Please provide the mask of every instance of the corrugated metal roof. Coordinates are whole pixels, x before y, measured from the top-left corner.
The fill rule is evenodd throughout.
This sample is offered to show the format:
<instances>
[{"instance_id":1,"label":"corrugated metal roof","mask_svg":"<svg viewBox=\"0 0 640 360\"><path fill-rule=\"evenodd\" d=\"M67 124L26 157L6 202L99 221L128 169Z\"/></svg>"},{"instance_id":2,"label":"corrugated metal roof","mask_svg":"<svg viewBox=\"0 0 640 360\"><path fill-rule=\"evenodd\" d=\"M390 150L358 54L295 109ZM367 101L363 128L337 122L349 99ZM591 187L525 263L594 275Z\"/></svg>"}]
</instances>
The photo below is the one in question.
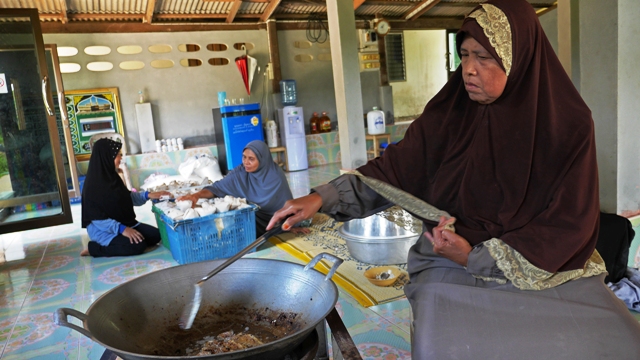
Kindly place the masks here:
<instances>
[{"instance_id":1,"label":"corrugated metal roof","mask_svg":"<svg viewBox=\"0 0 640 360\"><path fill-rule=\"evenodd\" d=\"M286 2L282 1L274 13L277 14L303 14L322 13L326 13L326 5L314 4L296 3Z\"/></svg>"},{"instance_id":2,"label":"corrugated metal roof","mask_svg":"<svg viewBox=\"0 0 640 360\"><path fill-rule=\"evenodd\" d=\"M361 16L374 16L377 14L387 18L399 17L416 5L409 6L405 5L369 5L368 6L366 2L356 10L356 15Z\"/></svg>"},{"instance_id":3,"label":"corrugated metal roof","mask_svg":"<svg viewBox=\"0 0 640 360\"><path fill-rule=\"evenodd\" d=\"M475 5L465 6L459 6L461 5L454 6L450 6L444 5L442 6L434 7L427 13L422 15L422 17L428 16L439 17L449 17L464 16L472 11L475 7Z\"/></svg>"},{"instance_id":4,"label":"corrugated metal roof","mask_svg":"<svg viewBox=\"0 0 640 360\"><path fill-rule=\"evenodd\" d=\"M146 15L146 11L149 0L0 0L0 8L38 8L44 19L59 21L65 17L61 11L65 11L69 21L141 21ZM215 21L222 22L233 8L236 0L155 0L154 15L161 15L162 22L195 19L208 16ZM367 0L355 10L355 15L360 19L373 18L378 14L390 20L401 20L403 14L422 2L422 0ZM303 19L310 14L326 14L327 10L325 2L321 0L281 0L271 17L287 19ZM463 17L483 0L442 0L419 18L422 19L448 17ZM243 22L259 22L260 17L269 7L271 0L243 0L235 16L242 17ZM556 5L557 0L527 0L537 9Z\"/></svg>"}]
</instances>

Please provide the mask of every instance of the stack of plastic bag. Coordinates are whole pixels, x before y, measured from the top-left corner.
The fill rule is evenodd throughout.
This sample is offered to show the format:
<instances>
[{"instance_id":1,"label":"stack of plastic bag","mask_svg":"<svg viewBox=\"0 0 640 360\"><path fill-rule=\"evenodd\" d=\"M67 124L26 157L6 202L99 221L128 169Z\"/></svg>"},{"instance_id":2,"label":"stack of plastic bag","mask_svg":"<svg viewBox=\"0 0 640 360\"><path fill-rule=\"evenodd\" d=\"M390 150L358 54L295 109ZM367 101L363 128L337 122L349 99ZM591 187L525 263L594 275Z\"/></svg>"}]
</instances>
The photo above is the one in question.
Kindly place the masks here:
<instances>
[{"instance_id":1,"label":"stack of plastic bag","mask_svg":"<svg viewBox=\"0 0 640 360\"><path fill-rule=\"evenodd\" d=\"M197 156L192 156L188 158L180 165L178 171L185 179L194 174L202 178L207 178L213 182L223 179L217 159L215 157L211 157L205 154Z\"/></svg>"},{"instance_id":2,"label":"stack of plastic bag","mask_svg":"<svg viewBox=\"0 0 640 360\"><path fill-rule=\"evenodd\" d=\"M154 205L170 218L175 221L184 220L210 215L216 213L222 213L233 210L241 209L249 207L245 198L238 198L228 195L223 198L199 199L195 207L192 207L192 201L188 200L174 201L176 202L166 201L159 202Z\"/></svg>"},{"instance_id":3,"label":"stack of plastic bag","mask_svg":"<svg viewBox=\"0 0 640 360\"><path fill-rule=\"evenodd\" d=\"M197 156L191 156L179 165L178 171L180 175L171 175L157 173L149 176L141 187L144 190L152 192L161 191L168 191L172 193L174 198L197 192L204 187L219 180L223 177L220 170L217 159L208 155L205 154Z\"/></svg>"}]
</instances>

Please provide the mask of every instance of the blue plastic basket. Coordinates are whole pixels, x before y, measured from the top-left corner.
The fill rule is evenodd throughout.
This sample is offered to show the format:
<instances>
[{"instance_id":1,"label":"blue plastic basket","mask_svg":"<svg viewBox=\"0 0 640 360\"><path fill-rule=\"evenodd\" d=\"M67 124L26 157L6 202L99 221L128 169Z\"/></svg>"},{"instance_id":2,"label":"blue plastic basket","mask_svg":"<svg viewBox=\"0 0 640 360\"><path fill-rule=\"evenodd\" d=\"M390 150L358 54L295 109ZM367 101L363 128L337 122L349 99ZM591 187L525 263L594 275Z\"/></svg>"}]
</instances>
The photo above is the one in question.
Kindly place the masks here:
<instances>
[{"instance_id":1,"label":"blue plastic basket","mask_svg":"<svg viewBox=\"0 0 640 360\"><path fill-rule=\"evenodd\" d=\"M183 264L231 257L256 240L255 213L258 208L255 204L250 207L187 220L174 221L153 205L153 211L156 215L156 219L161 235L166 234L166 242L163 236L163 245L167 242L173 257L179 264ZM219 231L216 224L222 222L223 230Z\"/></svg>"}]
</instances>

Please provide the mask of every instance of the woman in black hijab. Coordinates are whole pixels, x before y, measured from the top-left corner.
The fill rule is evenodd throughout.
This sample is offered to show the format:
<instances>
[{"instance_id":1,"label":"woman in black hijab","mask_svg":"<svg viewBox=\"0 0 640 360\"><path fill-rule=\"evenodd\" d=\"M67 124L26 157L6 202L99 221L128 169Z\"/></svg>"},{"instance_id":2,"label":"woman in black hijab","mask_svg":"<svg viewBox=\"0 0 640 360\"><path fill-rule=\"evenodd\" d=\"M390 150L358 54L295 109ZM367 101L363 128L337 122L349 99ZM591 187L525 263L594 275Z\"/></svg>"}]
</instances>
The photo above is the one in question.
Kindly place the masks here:
<instances>
[{"instance_id":1,"label":"woman in black hijab","mask_svg":"<svg viewBox=\"0 0 640 360\"><path fill-rule=\"evenodd\" d=\"M640 353L640 325L604 283L605 266L595 247L598 234L599 210L598 179L594 127L590 110L566 74L547 39L531 5L523 0L490 0L476 7L465 19L456 39L462 64L438 94L426 106L422 115L411 124L403 140L387 148L383 155L358 168L360 173L400 188L453 216L438 223L424 222L425 233L409 251L407 264L411 282L403 288L412 307L413 324L412 358L425 359L636 359ZM267 229L291 213L288 224L319 210L341 221L368 216L392 205L353 175L345 175L314 189L315 193L289 202L274 215ZM446 228L455 221L455 232Z\"/></svg>"},{"instance_id":2,"label":"woman in black hijab","mask_svg":"<svg viewBox=\"0 0 640 360\"><path fill-rule=\"evenodd\" d=\"M158 229L152 226L137 222L133 206L141 206L150 199L159 199L162 195L172 195L166 191L151 193L147 192L141 193L129 191L123 182L117 171L122 158L121 143L108 139L100 139L94 144L82 193L82 227L87 229L90 241L87 248L81 252L81 256L105 257L139 255L148 247L157 245L161 239Z\"/></svg>"}]
</instances>

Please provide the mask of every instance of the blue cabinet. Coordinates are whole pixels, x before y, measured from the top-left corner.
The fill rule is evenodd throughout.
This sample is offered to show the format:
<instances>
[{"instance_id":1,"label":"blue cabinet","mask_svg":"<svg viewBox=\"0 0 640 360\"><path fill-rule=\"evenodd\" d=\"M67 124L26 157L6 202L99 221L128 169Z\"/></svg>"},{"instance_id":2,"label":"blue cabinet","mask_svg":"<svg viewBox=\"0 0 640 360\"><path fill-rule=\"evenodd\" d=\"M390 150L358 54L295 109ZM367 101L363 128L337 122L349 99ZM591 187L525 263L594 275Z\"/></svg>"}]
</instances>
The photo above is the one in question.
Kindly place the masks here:
<instances>
[{"instance_id":1,"label":"blue cabinet","mask_svg":"<svg viewBox=\"0 0 640 360\"><path fill-rule=\"evenodd\" d=\"M214 129L219 162L222 174L226 174L230 170L242 163L242 154L243 150L248 143L254 140L260 140L264 141L264 136L259 103L252 103L250 104L232 105L213 109Z\"/></svg>"}]
</instances>

